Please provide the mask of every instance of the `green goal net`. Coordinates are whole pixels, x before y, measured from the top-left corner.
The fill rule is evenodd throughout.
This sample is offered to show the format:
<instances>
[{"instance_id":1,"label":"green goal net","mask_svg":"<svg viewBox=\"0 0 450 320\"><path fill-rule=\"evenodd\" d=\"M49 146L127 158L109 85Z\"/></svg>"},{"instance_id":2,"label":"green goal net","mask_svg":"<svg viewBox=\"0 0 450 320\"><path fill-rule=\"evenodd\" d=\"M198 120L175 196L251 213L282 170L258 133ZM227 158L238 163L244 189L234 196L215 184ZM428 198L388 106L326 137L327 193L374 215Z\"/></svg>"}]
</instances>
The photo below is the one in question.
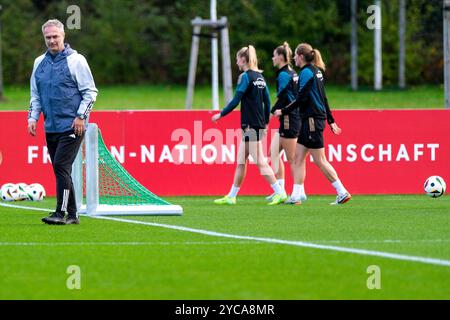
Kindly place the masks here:
<instances>
[{"instance_id":1,"label":"green goal net","mask_svg":"<svg viewBox=\"0 0 450 320\"><path fill-rule=\"evenodd\" d=\"M114 157L109 151L103 139L100 131L96 124L89 124L86 133L85 141L75 162L73 170L74 187L77 195L77 203L81 212L93 215L121 215L138 214L136 215L182 214L182 207L174 205L162 199L150 191L136 180ZM86 205L82 205L84 201Z\"/></svg>"},{"instance_id":2,"label":"green goal net","mask_svg":"<svg viewBox=\"0 0 450 320\"><path fill-rule=\"evenodd\" d=\"M143 186L125 170L119 162L112 155L107 148L101 135L101 131L99 129L98 140L99 188L99 204L116 205L144 205L148 204L161 205L171 205L168 202L158 197Z\"/></svg>"}]
</instances>

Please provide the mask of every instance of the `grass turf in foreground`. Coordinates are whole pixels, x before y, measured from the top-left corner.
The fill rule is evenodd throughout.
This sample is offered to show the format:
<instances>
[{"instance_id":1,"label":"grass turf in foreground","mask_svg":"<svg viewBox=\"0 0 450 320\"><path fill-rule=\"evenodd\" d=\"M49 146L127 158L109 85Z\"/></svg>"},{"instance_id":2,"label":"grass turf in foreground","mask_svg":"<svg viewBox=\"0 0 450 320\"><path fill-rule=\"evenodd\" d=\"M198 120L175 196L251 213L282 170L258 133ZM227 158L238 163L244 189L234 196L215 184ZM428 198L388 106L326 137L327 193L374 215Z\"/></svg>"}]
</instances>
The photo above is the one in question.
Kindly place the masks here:
<instances>
[{"instance_id":1,"label":"grass turf in foreground","mask_svg":"<svg viewBox=\"0 0 450 320\"><path fill-rule=\"evenodd\" d=\"M0 207L0 299L450 299L450 267L279 244L209 236L157 227L82 217L80 226L44 226L40 221L45 212ZM126 219L175 225L236 235L303 241L340 247L357 248L415 256L437 258L450 261L450 197L432 199L425 196L355 196L348 205L335 207L327 205L333 197L312 196L301 206L266 207L263 197L239 197L237 206L215 206L211 197L175 197L168 200L183 206L185 215L178 217L129 217ZM81 290L69 290L66 286L68 265L78 265L81 269ZM367 267L375 264L381 268L381 290L369 290L366 285L368 277ZM17 203L22 205L52 208L55 199L48 199L41 203Z\"/></svg>"}]
</instances>

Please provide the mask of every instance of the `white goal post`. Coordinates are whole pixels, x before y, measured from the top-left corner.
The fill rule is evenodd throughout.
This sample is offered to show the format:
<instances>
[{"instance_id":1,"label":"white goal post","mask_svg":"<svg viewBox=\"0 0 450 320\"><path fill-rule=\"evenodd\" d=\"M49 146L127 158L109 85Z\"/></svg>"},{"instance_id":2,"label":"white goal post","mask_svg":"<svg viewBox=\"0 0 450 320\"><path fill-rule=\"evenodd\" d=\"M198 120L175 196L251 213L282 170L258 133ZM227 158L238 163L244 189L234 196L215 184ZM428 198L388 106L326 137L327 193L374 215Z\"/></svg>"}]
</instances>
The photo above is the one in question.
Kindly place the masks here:
<instances>
[{"instance_id":1,"label":"white goal post","mask_svg":"<svg viewBox=\"0 0 450 320\"><path fill-rule=\"evenodd\" d=\"M178 205L173 205L161 199L149 191L133 178L113 157L108 151L106 156L108 161L113 163L115 171L119 171L117 176L123 176L133 183L131 187L124 184L126 193L134 193L131 201L129 200L124 203L120 203L120 201L113 201L113 204L109 203L102 203L101 196L102 188L101 184L102 182L99 176L100 168L99 163L104 165L107 161L99 157L99 141L103 142L99 139L100 135L98 127L95 123L89 123L85 134L84 145L81 146L72 168L72 178L74 186L78 213L90 215L181 215L183 211L182 207ZM116 197L120 200L125 198L122 193ZM115 195L108 194L109 199L114 199ZM120 183L116 178L114 183ZM136 203L133 203L133 199L137 199ZM85 199L83 189L85 188Z\"/></svg>"}]
</instances>

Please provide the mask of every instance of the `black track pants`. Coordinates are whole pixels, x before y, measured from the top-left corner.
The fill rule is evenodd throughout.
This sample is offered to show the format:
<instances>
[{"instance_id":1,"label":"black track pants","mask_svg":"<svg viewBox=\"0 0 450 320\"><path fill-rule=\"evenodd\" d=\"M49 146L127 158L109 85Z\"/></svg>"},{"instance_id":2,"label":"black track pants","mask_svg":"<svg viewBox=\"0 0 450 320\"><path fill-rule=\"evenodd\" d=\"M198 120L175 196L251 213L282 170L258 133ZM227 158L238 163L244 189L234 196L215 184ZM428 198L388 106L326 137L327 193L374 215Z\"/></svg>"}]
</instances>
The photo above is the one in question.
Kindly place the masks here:
<instances>
[{"instance_id":1,"label":"black track pants","mask_svg":"<svg viewBox=\"0 0 450 320\"><path fill-rule=\"evenodd\" d=\"M76 157L84 135L80 136L75 135L73 130L62 133L46 133L47 146L50 156L56 180L57 201L56 212L72 214L76 214L77 210L76 205L74 189L71 176L72 169L72 165Z\"/></svg>"}]
</instances>

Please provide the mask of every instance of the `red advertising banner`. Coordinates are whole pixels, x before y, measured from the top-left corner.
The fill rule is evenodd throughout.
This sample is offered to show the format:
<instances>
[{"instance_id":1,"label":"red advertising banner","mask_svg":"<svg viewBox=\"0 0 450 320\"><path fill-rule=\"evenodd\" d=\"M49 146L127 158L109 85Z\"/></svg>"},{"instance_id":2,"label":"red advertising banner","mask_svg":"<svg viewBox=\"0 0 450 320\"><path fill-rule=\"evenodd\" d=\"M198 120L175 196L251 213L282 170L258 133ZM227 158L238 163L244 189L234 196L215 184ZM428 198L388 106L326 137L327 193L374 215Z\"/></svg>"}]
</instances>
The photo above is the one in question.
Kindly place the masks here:
<instances>
[{"instance_id":1,"label":"red advertising banner","mask_svg":"<svg viewBox=\"0 0 450 320\"><path fill-rule=\"evenodd\" d=\"M90 121L98 124L108 149L138 181L158 195L222 195L227 193L232 183L236 162L236 154L240 141L239 111L235 111L215 124L210 119L214 112L208 111L93 111ZM353 194L414 194L423 192L423 184L428 176L439 175L450 184L450 110L335 110L334 116L343 133L337 137L327 128L325 132L326 155L346 187ZM0 112L0 185L10 182L15 183L23 182L28 184L36 182L43 184L48 195L55 195L55 182L46 146L42 118L39 122L37 137L28 136L27 129L26 112ZM310 159L307 160L306 194L334 194L334 189ZM266 195L272 191L254 164L250 164L240 194ZM264 152L268 154L271 136L277 130L278 120L272 118L268 138L264 143ZM286 162L286 191L291 193L292 179Z\"/></svg>"}]
</instances>

